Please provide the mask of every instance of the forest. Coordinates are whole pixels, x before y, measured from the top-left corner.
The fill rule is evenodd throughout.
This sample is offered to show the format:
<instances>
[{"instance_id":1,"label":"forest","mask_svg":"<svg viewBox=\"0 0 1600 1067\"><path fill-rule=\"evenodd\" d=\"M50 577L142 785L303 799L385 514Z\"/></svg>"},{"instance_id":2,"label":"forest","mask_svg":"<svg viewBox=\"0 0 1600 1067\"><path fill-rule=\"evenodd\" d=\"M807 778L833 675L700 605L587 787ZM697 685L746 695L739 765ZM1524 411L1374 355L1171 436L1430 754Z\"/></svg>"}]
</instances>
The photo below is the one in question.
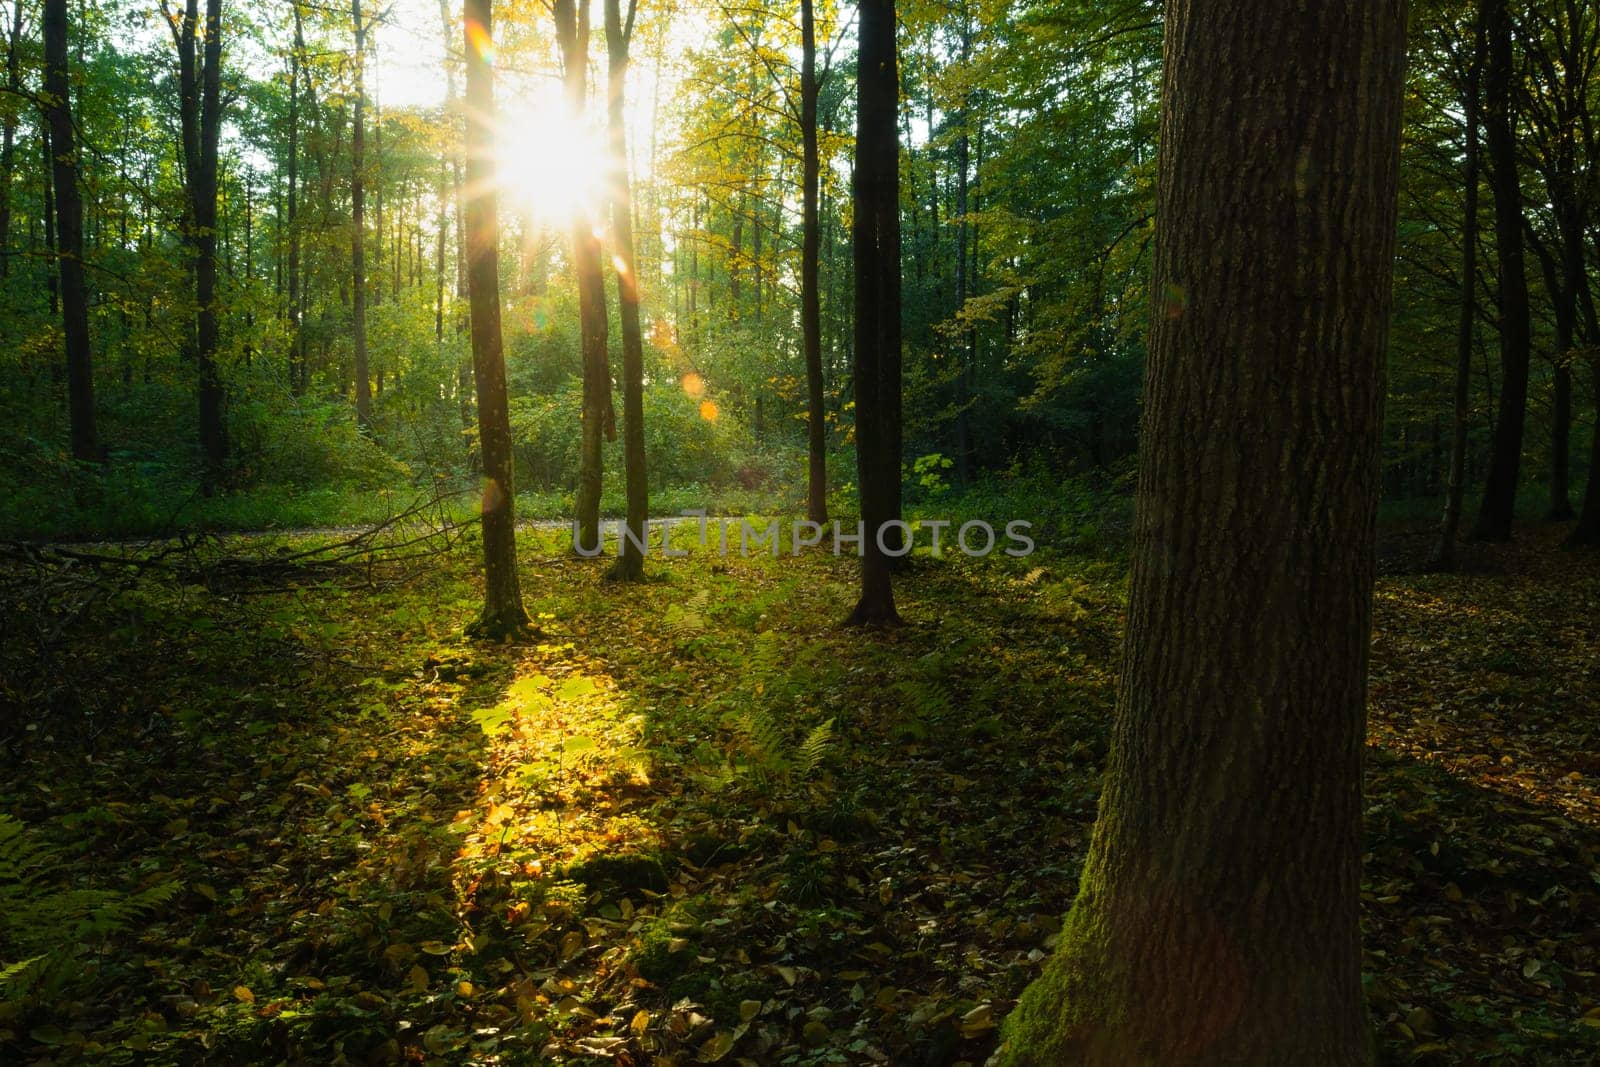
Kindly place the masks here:
<instances>
[{"instance_id":1,"label":"forest","mask_svg":"<svg viewBox=\"0 0 1600 1067\"><path fill-rule=\"evenodd\" d=\"M1600 1058L1600 7L1582 0L316 0L2 0L0 38L0 1062L36 1064L989 1064L1579 1064Z\"/></svg>"}]
</instances>

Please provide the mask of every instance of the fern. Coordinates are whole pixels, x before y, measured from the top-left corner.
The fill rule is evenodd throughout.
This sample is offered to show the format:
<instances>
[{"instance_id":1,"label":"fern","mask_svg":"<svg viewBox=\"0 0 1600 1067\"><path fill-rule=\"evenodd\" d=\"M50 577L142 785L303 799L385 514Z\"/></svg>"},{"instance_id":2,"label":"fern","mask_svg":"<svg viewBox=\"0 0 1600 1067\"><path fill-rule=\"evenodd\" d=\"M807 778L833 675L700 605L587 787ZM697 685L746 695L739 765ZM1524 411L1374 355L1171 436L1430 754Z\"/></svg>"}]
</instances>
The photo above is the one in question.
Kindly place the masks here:
<instances>
[{"instance_id":1,"label":"fern","mask_svg":"<svg viewBox=\"0 0 1600 1067\"><path fill-rule=\"evenodd\" d=\"M32 838L17 819L0 813L0 954L19 953L21 960L0 964L0 1000L17 1001L36 991L52 991L63 985L73 972L70 963L88 943L119 933L176 897L179 885L172 881L163 882L132 894L111 890L54 888L51 877L61 862L57 852Z\"/></svg>"},{"instance_id":2,"label":"fern","mask_svg":"<svg viewBox=\"0 0 1600 1067\"><path fill-rule=\"evenodd\" d=\"M832 742L835 719L831 718L813 728L796 750L794 761L795 767L800 773L808 776L813 773L825 755L827 747Z\"/></svg>"},{"instance_id":3,"label":"fern","mask_svg":"<svg viewBox=\"0 0 1600 1067\"><path fill-rule=\"evenodd\" d=\"M747 709L732 720L732 725L739 736L739 746L747 760L743 768L751 776L764 784L774 778L792 786L797 780L811 777L820 765L833 738L834 718L815 726L797 745L790 743L783 729L772 715L761 709Z\"/></svg>"}]
</instances>

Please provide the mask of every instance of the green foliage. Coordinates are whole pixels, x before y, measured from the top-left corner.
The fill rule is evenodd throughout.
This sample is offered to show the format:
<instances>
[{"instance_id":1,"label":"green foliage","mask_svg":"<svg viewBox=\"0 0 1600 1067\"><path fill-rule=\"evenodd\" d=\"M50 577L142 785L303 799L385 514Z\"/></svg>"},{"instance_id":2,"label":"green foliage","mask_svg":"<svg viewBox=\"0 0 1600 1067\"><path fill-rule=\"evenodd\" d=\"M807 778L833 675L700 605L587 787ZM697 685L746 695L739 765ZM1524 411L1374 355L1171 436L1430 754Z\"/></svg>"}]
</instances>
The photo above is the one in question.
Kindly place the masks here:
<instances>
[{"instance_id":1,"label":"green foliage","mask_svg":"<svg viewBox=\"0 0 1600 1067\"><path fill-rule=\"evenodd\" d=\"M50 995L88 977L80 963L83 956L107 938L124 932L175 897L180 887L176 881L162 880L134 892L62 886L63 854L34 838L16 818L0 813L0 962L0 985L0 1000L18 1004Z\"/></svg>"}]
</instances>

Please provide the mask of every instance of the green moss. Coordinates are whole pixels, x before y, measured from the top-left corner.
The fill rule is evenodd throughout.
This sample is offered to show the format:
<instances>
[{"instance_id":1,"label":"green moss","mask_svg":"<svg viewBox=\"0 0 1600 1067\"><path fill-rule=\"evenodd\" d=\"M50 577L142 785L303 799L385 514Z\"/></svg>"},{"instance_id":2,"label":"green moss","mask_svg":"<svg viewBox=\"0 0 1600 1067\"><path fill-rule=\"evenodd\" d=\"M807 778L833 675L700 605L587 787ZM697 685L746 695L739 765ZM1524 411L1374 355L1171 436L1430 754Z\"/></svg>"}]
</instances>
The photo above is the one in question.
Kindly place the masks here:
<instances>
[{"instance_id":1,"label":"green moss","mask_svg":"<svg viewBox=\"0 0 1600 1067\"><path fill-rule=\"evenodd\" d=\"M638 943L630 958L639 976L655 984L673 983L681 979L696 963L694 948L685 941L674 949L673 944L676 937L664 922L658 920L641 930Z\"/></svg>"}]
</instances>

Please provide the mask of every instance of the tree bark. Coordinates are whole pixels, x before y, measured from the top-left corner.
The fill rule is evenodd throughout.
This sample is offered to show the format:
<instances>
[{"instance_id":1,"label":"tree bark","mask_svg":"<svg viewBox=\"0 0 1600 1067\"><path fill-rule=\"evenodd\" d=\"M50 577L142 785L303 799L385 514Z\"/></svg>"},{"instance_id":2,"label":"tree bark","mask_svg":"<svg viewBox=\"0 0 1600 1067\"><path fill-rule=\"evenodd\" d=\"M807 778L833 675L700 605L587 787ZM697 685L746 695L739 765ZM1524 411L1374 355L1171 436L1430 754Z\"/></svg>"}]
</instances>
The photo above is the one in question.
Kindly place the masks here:
<instances>
[{"instance_id":1,"label":"tree bark","mask_svg":"<svg viewBox=\"0 0 1600 1067\"><path fill-rule=\"evenodd\" d=\"M643 577L643 549L648 537L648 491L643 418L643 359L637 274L637 257L633 227L633 198L628 166L624 105L630 43L638 0L630 0L625 22L617 0L605 0L604 14L608 49L608 128L611 169L610 209L617 256L617 283L623 355L624 423L624 456L627 530L621 536L621 553L608 575L615 580L632 581Z\"/></svg>"},{"instance_id":2,"label":"tree bark","mask_svg":"<svg viewBox=\"0 0 1600 1067\"><path fill-rule=\"evenodd\" d=\"M353 109L351 172L351 246L352 318L355 402L358 425L364 433L371 428L371 388L367 342L366 317L367 300L364 227L365 189L364 129L365 120L364 58L366 29L360 0L353 0L351 9L355 39L355 92Z\"/></svg>"},{"instance_id":3,"label":"tree bark","mask_svg":"<svg viewBox=\"0 0 1600 1067\"><path fill-rule=\"evenodd\" d=\"M1452 434L1446 501L1437 542L1428 566L1430 570L1451 571L1456 568L1456 549L1464 500L1466 453L1470 412L1470 380L1476 317L1477 256L1479 229L1479 114L1485 31L1481 19L1475 21L1473 48L1469 61L1463 104L1465 132L1463 231L1463 252L1461 276L1461 303L1458 321L1456 361L1453 394Z\"/></svg>"},{"instance_id":4,"label":"tree bark","mask_svg":"<svg viewBox=\"0 0 1600 1067\"><path fill-rule=\"evenodd\" d=\"M573 260L579 293L583 378L579 483L576 502L577 546L582 552L594 552L601 544L599 517L603 473L602 434L608 439L615 439L607 338L608 329L597 219L579 210L572 225ZM555 0L553 10L563 61L564 78L569 107L576 124L584 121L587 95L586 78L589 32L589 0Z\"/></svg>"},{"instance_id":5,"label":"tree bark","mask_svg":"<svg viewBox=\"0 0 1600 1067\"><path fill-rule=\"evenodd\" d=\"M1002 1065L1117 1064L1360 1065L1373 1057L1360 977L1361 777L1386 342L1396 215L1406 21L1405 0L1216 0L1167 2L1157 241L1128 621L1112 746L1091 847L1057 953L1006 1023Z\"/></svg>"},{"instance_id":6,"label":"tree bark","mask_svg":"<svg viewBox=\"0 0 1600 1067\"><path fill-rule=\"evenodd\" d=\"M15 138L17 123L12 111L8 108L0 125L0 252L9 252L12 214L11 190L15 164ZM13 11L7 39L6 88L14 96L20 96L20 41L23 11L22 0L13 0ZM8 277L10 268L10 255L0 255L0 278Z\"/></svg>"},{"instance_id":7,"label":"tree bark","mask_svg":"<svg viewBox=\"0 0 1600 1067\"><path fill-rule=\"evenodd\" d=\"M298 222L299 144L299 82L302 57L304 51L303 14L299 0L293 0L293 14L295 26L294 46L291 58L291 73L288 118L289 126L287 170L287 277L291 391L298 396L304 393L308 383L304 345L301 333L300 280L300 236Z\"/></svg>"},{"instance_id":8,"label":"tree bark","mask_svg":"<svg viewBox=\"0 0 1600 1067\"><path fill-rule=\"evenodd\" d=\"M223 411L225 395L216 356L220 338L216 288L217 275L218 157L223 112L220 89L221 31L221 0L207 0L202 48L198 0L187 0L182 18L174 20L168 12L179 60L180 132L186 194L187 240L190 247L196 301L194 347L198 381L199 435L204 460L201 489L210 495L223 479L228 449Z\"/></svg>"},{"instance_id":9,"label":"tree bark","mask_svg":"<svg viewBox=\"0 0 1600 1067\"><path fill-rule=\"evenodd\" d=\"M801 69L802 213L801 328L807 387L807 520L820 524L827 524L826 426L824 382L822 365L819 278L819 254L820 238L819 205L820 168L817 119L819 84L816 67L814 0L801 0L802 65Z\"/></svg>"},{"instance_id":10,"label":"tree bark","mask_svg":"<svg viewBox=\"0 0 1600 1067\"><path fill-rule=\"evenodd\" d=\"M1505 541L1511 538L1525 424L1531 348L1531 321L1524 258L1523 218L1513 113L1515 85L1511 20L1506 0L1481 0L1480 15L1486 35L1486 150L1495 204L1495 225L1499 267L1502 383L1487 484L1472 536L1479 540Z\"/></svg>"},{"instance_id":11,"label":"tree bark","mask_svg":"<svg viewBox=\"0 0 1600 1067\"><path fill-rule=\"evenodd\" d=\"M898 550L899 540L887 524L899 517L900 443L901 296L899 210L898 118L899 94L894 0L861 0L859 17L858 122L855 148L853 244L855 261L855 430L861 516L864 527L860 598L845 625L891 625L900 623L893 596L889 550Z\"/></svg>"},{"instance_id":12,"label":"tree bark","mask_svg":"<svg viewBox=\"0 0 1600 1067\"><path fill-rule=\"evenodd\" d=\"M71 450L74 459L83 462L99 462L101 458L97 434L84 262L82 208L68 66L68 25L66 0L46 0L43 9L45 115L50 130L58 241L56 262L59 277L68 387Z\"/></svg>"},{"instance_id":13,"label":"tree bark","mask_svg":"<svg viewBox=\"0 0 1600 1067\"><path fill-rule=\"evenodd\" d=\"M498 200L495 179L493 71L485 51L493 46L491 0L465 0L466 109L467 137L466 165L467 265L471 342L477 398L479 442L484 479L481 514L485 567L485 602L471 632L491 640L523 633L530 622L522 603L516 564L513 464L500 307Z\"/></svg>"}]
</instances>

